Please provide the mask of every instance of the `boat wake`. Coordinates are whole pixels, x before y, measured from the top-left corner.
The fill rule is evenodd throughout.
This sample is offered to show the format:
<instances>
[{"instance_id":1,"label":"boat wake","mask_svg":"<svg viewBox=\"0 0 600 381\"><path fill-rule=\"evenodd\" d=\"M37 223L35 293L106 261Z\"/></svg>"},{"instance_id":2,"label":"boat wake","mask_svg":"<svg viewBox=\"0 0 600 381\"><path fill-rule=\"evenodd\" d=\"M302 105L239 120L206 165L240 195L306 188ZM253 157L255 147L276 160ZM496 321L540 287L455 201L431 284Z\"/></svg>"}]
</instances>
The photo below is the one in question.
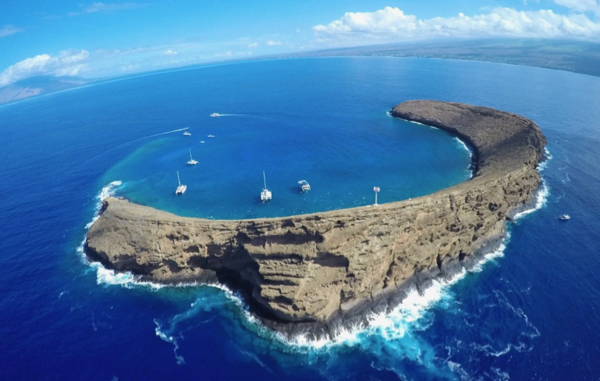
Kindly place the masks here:
<instances>
[{"instance_id":1,"label":"boat wake","mask_svg":"<svg viewBox=\"0 0 600 381\"><path fill-rule=\"evenodd\" d=\"M188 130L191 127L185 127L183 128L177 129L165 132L153 134L154 135L150 135L147 137L153 137L165 135L174 133Z\"/></svg>"},{"instance_id":2,"label":"boat wake","mask_svg":"<svg viewBox=\"0 0 600 381\"><path fill-rule=\"evenodd\" d=\"M225 114L217 113L213 113L209 115L211 116L209 117L219 117L236 116L240 116L243 114Z\"/></svg>"}]
</instances>

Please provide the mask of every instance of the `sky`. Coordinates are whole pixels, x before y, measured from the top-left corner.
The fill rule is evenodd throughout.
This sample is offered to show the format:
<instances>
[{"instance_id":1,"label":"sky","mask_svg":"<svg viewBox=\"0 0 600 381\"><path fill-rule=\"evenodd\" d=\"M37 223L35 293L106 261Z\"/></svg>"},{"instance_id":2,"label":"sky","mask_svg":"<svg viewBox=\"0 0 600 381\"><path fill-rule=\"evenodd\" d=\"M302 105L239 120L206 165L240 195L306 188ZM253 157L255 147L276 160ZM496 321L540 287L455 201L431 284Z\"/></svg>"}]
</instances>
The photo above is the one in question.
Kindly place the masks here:
<instances>
[{"instance_id":1,"label":"sky","mask_svg":"<svg viewBox=\"0 0 600 381\"><path fill-rule=\"evenodd\" d=\"M462 0L446 1L420 0L388 1L372 0L148 0L91 0L0 0L0 89L24 79L40 76L96 78L106 78L217 61L260 57L266 55L307 51L339 47L413 41L431 38L441 39L495 37L522 38L573 39L600 42L600 0Z\"/></svg>"}]
</instances>

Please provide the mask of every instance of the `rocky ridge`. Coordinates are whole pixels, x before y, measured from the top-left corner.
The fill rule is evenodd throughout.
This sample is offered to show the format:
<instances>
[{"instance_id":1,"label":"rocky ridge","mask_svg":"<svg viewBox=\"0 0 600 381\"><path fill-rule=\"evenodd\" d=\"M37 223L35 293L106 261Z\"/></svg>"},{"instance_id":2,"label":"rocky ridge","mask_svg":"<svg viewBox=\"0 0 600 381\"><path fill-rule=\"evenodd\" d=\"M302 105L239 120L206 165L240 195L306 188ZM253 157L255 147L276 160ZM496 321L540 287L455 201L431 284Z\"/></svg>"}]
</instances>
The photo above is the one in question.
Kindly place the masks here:
<instances>
[{"instance_id":1,"label":"rocky ridge","mask_svg":"<svg viewBox=\"0 0 600 381\"><path fill-rule=\"evenodd\" d=\"M410 286L422 287L433 278L451 275L473 264L478 256L495 248L506 234L505 221L530 202L540 183L540 176L536 169L543 156L546 140L536 124L521 116L484 107L435 101L418 100L401 103L392 110L393 116L441 128L465 140L474 150L474 176L468 181L423 197L386 204L280 218L245 220L212 220L181 217L116 198L106 199L100 216L88 231L85 248L88 257L115 271L129 271L151 281L160 283L203 282L220 282L240 293L251 310L265 325L290 335L302 332L315 337L333 334L340 325L365 324L368 313L386 311L398 304Z\"/></svg>"}]
</instances>

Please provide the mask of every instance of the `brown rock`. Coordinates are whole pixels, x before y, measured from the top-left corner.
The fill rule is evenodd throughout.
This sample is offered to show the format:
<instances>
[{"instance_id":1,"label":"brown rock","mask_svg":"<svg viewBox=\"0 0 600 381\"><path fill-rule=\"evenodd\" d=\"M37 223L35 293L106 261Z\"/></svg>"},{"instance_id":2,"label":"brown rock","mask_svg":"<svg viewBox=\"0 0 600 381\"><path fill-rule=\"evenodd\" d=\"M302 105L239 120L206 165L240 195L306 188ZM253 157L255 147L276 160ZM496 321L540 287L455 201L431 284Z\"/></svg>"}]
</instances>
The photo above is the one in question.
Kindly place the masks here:
<instances>
[{"instance_id":1,"label":"brown rock","mask_svg":"<svg viewBox=\"0 0 600 381\"><path fill-rule=\"evenodd\" d=\"M542 159L546 139L534 122L520 116L488 108L452 103L419 100L402 103L391 110L394 116L438 127L458 136L474 148L474 178L463 183L423 197L371 207L363 207L281 218L246 220L213 220L186 218L114 198L105 199L103 212L87 233L86 252L90 257L117 271L130 271L154 282L168 283L191 282L221 282L240 292L251 309L266 325L290 334L303 331L317 336L331 334L339 324L364 323L367 312L387 310L400 302L407 287L414 285L420 288L436 276L448 276L473 263L480 255L494 248L505 236L505 220L530 202L541 180L536 168Z\"/></svg>"}]
</instances>

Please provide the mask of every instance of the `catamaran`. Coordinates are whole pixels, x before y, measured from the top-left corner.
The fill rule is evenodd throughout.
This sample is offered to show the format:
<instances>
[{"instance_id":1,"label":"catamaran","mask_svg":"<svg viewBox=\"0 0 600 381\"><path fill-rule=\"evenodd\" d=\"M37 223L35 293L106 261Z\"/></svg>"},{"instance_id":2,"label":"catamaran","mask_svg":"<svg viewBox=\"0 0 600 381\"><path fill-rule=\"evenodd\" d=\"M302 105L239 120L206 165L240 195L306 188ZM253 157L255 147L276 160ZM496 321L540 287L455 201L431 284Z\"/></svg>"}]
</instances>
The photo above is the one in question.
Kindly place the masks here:
<instances>
[{"instance_id":1,"label":"catamaran","mask_svg":"<svg viewBox=\"0 0 600 381\"><path fill-rule=\"evenodd\" d=\"M190 154L190 159L191 160L187 161L187 165L194 165L198 164L198 161L197 161L192 158L191 149L189 150Z\"/></svg>"},{"instance_id":2,"label":"catamaran","mask_svg":"<svg viewBox=\"0 0 600 381\"><path fill-rule=\"evenodd\" d=\"M177 172L178 184L179 184L177 188L176 189L175 194L184 194L187 189L187 185L181 184L181 183L178 171Z\"/></svg>"},{"instance_id":3,"label":"catamaran","mask_svg":"<svg viewBox=\"0 0 600 381\"><path fill-rule=\"evenodd\" d=\"M185 136L191 136L191 133L187 131L186 131L182 134Z\"/></svg>"},{"instance_id":4,"label":"catamaran","mask_svg":"<svg viewBox=\"0 0 600 381\"><path fill-rule=\"evenodd\" d=\"M268 190L266 184L266 178L264 170L263 173L264 187L261 193L261 200L264 204L267 201L272 199L272 195L271 191Z\"/></svg>"}]
</instances>

